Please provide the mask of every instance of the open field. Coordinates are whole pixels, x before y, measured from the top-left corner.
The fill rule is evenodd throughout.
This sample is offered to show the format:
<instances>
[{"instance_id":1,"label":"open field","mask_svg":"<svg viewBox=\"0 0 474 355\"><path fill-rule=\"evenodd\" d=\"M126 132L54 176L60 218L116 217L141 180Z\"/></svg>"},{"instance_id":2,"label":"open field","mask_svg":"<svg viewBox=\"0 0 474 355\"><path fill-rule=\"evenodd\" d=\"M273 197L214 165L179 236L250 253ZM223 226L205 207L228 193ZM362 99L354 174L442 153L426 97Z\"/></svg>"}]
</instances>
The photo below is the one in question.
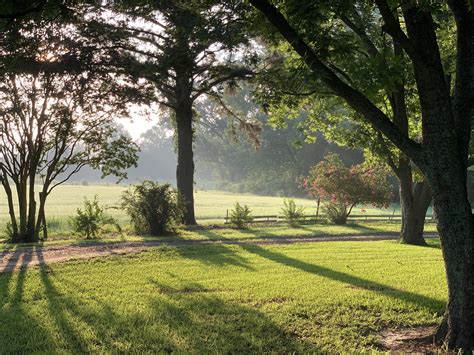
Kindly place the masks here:
<instances>
[{"instance_id":1,"label":"open field","mask_svg":"<svg viewBox=\"0 0 474 355\"><path fill-rule=\"evenodd\" d=\"M53 191L47 203L47 217L52 225L59 224L67 224L67 219L76 213L76 209L82 206L85 197L91 200L96 194L101 203L110 207L117 207L120 202L120 195L128 187L121 185L97 185L91 186L69 185L62 185ZM248 205L251 209L254 215L268 215L279 214L283 205L283 198L279 197L258 196L247 194L238 194L216 191L209 191L197 190L195 194L196 217L201 221L217 219L225 217L227 209L231 210L236 201ZM0 225L4 225L8 218L7 205L3 190L0 190ZM306 206L306 214L316 214L316 204L314 200L308 199L296 198L295 202L299 205ZM383 210L371 208L365 208L367 214L384 214L391 215L396 208L395 213L399 213L398 205L393 208ZM116 218L122 223L126 223L127 219L123 211L116 209L111 209L107 212ZM354 214L360 214L360 208L354 208Z\"/></svg>"},{"instance_id":2,"label":"open field","mask_svg":"<svg viewBox=\"0 0 474 355\"><path fill-rule=\"evenodd\" d=\"M187 247L160 247L139 254L56 264L0 275L0 349L6 353L52 352L158 353L175 351L181 353L241 353L258 352L291 353L364 351L378 348L378 333L385 329L437 324L446 302L446 287L441 253L436 244L431 247L413 247L390 241L372 242L343 242L295 244L286 246L232 245L217 244ZM35 251L41 255L41 247Z\"/></svg>"}]
</instances>

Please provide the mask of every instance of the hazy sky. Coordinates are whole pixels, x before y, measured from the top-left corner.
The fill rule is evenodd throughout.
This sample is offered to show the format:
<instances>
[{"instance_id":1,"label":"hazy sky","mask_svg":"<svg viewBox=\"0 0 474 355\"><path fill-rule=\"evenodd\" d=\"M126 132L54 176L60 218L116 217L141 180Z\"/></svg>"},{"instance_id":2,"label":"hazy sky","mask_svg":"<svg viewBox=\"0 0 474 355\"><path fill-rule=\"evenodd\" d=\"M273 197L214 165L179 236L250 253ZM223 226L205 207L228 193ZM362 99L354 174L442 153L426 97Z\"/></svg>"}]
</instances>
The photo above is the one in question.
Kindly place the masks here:
<instances>
[{"instance_id":1,"label":"hazy sky","mask_svg":"<svg viewBox=\"0 0 474 355\"><path fill-rule=\"evenodd\" d=\"M130 116L127 118L117 118L116 121L124 126L134 140L138 140L143 133L150 129L155 125L160 124L160 120L162 120L167 114L156 105L152 105L152 107L144 106L137 106L135 105L129 108Z\"/></svg>"}]
</instances>

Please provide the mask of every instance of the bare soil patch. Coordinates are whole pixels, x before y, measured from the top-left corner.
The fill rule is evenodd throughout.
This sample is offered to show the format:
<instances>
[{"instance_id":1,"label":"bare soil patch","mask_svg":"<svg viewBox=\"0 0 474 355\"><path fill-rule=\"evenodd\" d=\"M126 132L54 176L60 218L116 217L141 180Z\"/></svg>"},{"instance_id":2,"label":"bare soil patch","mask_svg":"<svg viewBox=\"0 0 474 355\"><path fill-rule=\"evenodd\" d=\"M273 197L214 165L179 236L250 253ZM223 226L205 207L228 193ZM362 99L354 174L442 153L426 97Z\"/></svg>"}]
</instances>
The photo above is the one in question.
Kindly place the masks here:
<instances>
[{"instance_id":1,"label":"bare soil patch","mask_svg":"<svg viewBox=\"0 0 474 355\"><path fill-rule=\"evenodd\" d=\"M383 351L388 352L391 354L446 354L445 351L434 343L433 335L436 330L436 326L422 326L422 327L399 329L386 329L380 333L379 349Z\"/></svg>"}]
</instances>

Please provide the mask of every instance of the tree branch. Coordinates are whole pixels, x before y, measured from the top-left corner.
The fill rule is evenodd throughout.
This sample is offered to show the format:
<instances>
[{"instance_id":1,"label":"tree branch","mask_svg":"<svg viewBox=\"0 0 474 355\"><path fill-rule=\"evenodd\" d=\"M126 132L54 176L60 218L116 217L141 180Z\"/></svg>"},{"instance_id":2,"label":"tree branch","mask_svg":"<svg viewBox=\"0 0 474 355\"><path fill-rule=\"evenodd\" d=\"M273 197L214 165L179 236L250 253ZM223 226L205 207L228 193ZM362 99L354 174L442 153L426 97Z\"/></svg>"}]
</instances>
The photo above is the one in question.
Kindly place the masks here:
<instances>
[{"instance_id":1,"label":"tree branch","mask_svg":"<svg viewBox=\"0 0 474 355\"><path fill-rule=\"evenodd\" d=\"M381 110L377 107L363 94L345 83L329 68L322 62L316 54L289 23L276 7L271 4L266 0L250 0L250 3L265 15L268 19L291 45L317 77L321 79L325 85L329 87L338 96L342 98L357 112L363 116L378 130L380 131L402 151L416 161L420 161L421 150L421 146L402 133Z\"/></svg>"},{"instance_id":2,"label":"tree branch","mask_svg":"<svg viewBox=\"0 0 474 355\"><path fill-rule=\"evenodd\" d=\"M423 61L414 47L412 42L409 38L401 28L398 19L395 17L386 0L374 0L381 14L384 21L384 26L381 28L391 35L394 39L398 41L405 51L413 61L419 65L423 65Z\"/></svg>"}]
</instances>

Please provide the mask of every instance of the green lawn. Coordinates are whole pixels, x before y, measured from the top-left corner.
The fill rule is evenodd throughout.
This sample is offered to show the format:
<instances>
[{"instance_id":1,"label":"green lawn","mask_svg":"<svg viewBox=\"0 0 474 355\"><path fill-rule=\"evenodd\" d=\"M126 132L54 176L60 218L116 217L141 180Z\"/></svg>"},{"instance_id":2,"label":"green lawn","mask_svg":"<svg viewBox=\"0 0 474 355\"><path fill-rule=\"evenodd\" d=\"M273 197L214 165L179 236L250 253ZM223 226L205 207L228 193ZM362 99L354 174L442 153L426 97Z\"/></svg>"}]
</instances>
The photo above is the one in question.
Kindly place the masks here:
<instances>
[{"instance_id":1,"label":"green lawn","mask_svg":"<svg viewBox=\"0 0 474 355\"><path fill-rule=\"evenodd\" d=\"M203 227L180 230L178 235L167 236L158 238L128 234L119 235L115 234L105 234L100 238L87 240L74 235L69 232L53 235L46 241L33 244L37 246L49 246L65 244L83 244L100 242L109 243L122 242L161 241L166 242L208 240L218 241L233 240L246 240L251 241L264 240L270 238L277 239L284 236L298 238L298 237L329 236L357 235L364 236L373 234L396 233L400 231L400 226L398 222L359 222L361 223L342 225L320 224L302 225L298 227L291 227L285 224L261 225L242 230L238 230L230 228L214 228ZM12 248L20 248L24 246L31 246L32 244L21 244L13 245L5 243L0 243L0 250ZM425 232L436 232L436 225L428 222L425 226Z\"/></svg>"},{"instance_id":2,"label":"green lawn","mask_svg":"<svg viewBox=\"0 0 474 355\"><path fill-rule=\"evenodd\" d=\"M438 321L445 305L446 289L441 253L437 247L413 247L389 241L371 242L343 242L294 244L285 246L229 245L212 245L175 248L164 247L128 257L120 256L59 264L0 275L0 353L158 353L162 352L195 353L290 353L367 351L376 346L378 333L382 329L434 324Z\"/></svg>"}]
</instances>

